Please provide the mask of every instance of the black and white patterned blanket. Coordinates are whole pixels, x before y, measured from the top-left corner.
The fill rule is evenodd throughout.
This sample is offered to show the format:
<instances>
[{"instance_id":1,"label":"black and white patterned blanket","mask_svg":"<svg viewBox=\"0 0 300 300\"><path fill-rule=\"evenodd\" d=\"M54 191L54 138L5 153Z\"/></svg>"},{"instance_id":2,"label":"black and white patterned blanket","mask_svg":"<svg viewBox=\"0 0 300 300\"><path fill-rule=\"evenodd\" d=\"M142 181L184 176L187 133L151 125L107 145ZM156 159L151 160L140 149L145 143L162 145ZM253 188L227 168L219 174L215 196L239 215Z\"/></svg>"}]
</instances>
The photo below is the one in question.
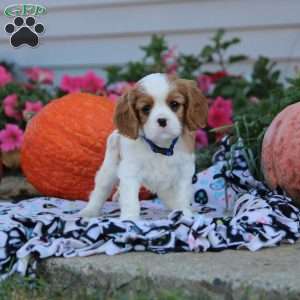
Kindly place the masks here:
<instances>
[{"instance_id":1,"label":"black and white patterned blanket","mask_svg":"<svg viewBox=\"0 0 300 300\"><path fill-rule=\"evenodd\" d=\"M102 217L88 220L79 218L76 214L87 204L82 201L71 201L55 198L43 197L25 200L15 204L11 203L0 203L0 280L16 272L26 275L34 275L37 261L44 258L56 256L70 257L79 256L86 256L101 253L109 255L132 251L149 251L159 253L165 253L175 251L192 251L197 252L244 248L254 251L264 247L275 246L282 242L294 243L300 235L299 210L291 204L291 200L283 194L275 191L271 191L261 182L255 180L250 173L244 148L241 140L233 145L229 145L229 139L225 138L214 157L212 166L205 171L198 174L194 177L195 200L192 205L195 213L193 218L185 218L180 211L168 211L158 199L151 201L141 201L143 220L135 222L118 220L119 208L117 202L106 202Z\"/></svg>"}]
</instances>

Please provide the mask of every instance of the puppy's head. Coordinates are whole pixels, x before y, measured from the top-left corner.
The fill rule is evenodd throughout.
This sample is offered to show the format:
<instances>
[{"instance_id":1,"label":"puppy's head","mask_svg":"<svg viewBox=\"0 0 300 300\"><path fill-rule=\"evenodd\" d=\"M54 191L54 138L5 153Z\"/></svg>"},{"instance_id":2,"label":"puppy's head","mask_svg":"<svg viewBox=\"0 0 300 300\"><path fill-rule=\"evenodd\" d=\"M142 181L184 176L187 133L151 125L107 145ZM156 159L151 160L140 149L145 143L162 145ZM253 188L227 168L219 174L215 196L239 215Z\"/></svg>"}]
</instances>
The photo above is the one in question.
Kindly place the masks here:
<instances>
[{"instance_id":1,"label":"puppy's head","mask_svg":"<svg viewBox=\"0 0 300 300\"><path fill-rule=\"evenodd\" d=\"M136 86L126 92L118 101L115 113L115 124L121 134L133 139L136 139L142 130L147 138L157 143L167 142L182 134L183 130L194 131L201 127L205 127L206 123L208 108L207 100L202 93L197 87L194 81L182 79L172 79L164 74L152 74L145 77L138 82Z\"/></svg>"}]
</instances>

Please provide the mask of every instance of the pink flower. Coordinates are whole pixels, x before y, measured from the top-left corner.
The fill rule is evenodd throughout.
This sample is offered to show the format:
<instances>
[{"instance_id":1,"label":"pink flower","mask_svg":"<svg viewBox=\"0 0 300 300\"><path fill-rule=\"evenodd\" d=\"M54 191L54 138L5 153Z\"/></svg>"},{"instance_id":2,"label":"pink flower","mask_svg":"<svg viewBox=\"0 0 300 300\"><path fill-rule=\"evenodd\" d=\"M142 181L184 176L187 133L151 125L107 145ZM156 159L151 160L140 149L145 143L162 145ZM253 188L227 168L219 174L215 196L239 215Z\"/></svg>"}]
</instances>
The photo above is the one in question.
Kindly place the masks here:
<instances>
[{"instance_id":1,"label":"pink flower","mask_svg":"<svg viewBox=\"0 0 300 300\"><path fill-rule=\"evenodd\" d=\"M12 94L5 97L2 104L3 106L4 114L5 112L6 116L20 120L21 116L17 109L18 101L18 97L16 94Z\"/></svg>"},{"instance_id":2,"label":"pink flower","mask_svg":"<svg viewBox=\"0 0 300 300\"><path fill-rule=\"evenodd\" d=\"M61 81L60 85L60 89L64 91L69 93L80 92L82 88L83 82L83 78L80 76L74 76L64 75Z\"/></svg>"},{"instance_id":3,"label":"pink flower","mask_svg":"<svg viewBox=\"0 0 300 300\"><path fill-rule=\"evenodd\" d=\"M216 72L215 72L211 74L210 75L211 78L213 82L214 83L220 79L224 77L226 77L230 75L225 71L218 71Z\"/></svg>"},{"instance_id":4,"label":"pink flower","mask_svg":"<svg viewBox=\"0 0 300 300\"><path fill-rule=\"evenodd\" d=\"M230 100L226 100L221 97L217 97L211 106L208 113L208 125L213 128L216 128L221 127L225 125L229 125L232 124L232 115L233 111L232 106L232 101Z\"/></svg>"},{"instance_id":5,"label":"pink flower","mask_svg":"<svg viewBox=\"0 0 300 300\"><path fill-rule=\"evenodd\" d=\"M22 113L23 117L24 120L28 122L29 122L29 120L43 108L43 105L41 101L34 101L36 102L30 101L26 101L25 106L25 108Z\"/></svg>"},{"instance_id":6,"label":"pink flower","mask_svg":"<svg viewBox=\"0 0 300 300\"><path fill-rule=\"evenodd\" d=\"M114 102L118 100L117 99L119 98L119 95L113 93L109 93L111 94L108 94L108 98Z\"/></svg>"},{"instance_id":7,"label":"pink flower","mask_svg":"<svg viewBox=\"0 0 300 300\"><path fill-rule=\"evenodd\" d=\"M178 66L178 65L175 61L174 63L167 66L166 73L171 74L176 74Z\"/></svg>"},{"instance_id":8,"label":"pink flower","mask_svg":"<svg viewBox=\"0 0 300 300\"><path fill-rule=\"evenodd\" d=\"M204 148L208 146L208 138L206 132L202 129L198 129L196 132L196 148L199 149Z\"/></svg>"},{"instance_id":9,"label":"pink flower","mask_svg":"<svg viewBox=\"0 0 300 300\"><path fill-rule=\"evenodd\" d=\"M25 83L21 83L21 84L25 89L30 90L34 90L36 88L34 84L26 82Z\"/></svg>"},{"instance_id":10,"label":"pink flower","mask_svg":"<svg viewBox=\"0 0 300 300\"><path fill-rule=\"evenodd\" d=\"M105 80L102 78L98 76L92 71L88 71L82 79L82 89L87 92L94 93L96 93L102 90L103 90L105 84Z\"/></svg>"},{"instance_id":11,"label":"pink flower","mask_svg":"<svg viewBox=\"0 0 300 300\"><path fill-rule=\"evenodd\" d=\"M198 76L197 80L198 86L204 94L208 94L209 93L213 90L214 84L212 79L211 76L204 74L199 76Z\"/></svg>"},{"instance_id":12,"label":"pink flower","mask_svg":"<svg viewBox=\"0 0 300 300\"><path fill-rule=\"evenodd\" d=\"M25 69L25 74L27 75L29 79L35 82L46 84L52 84L53 82L54 74L52 70L39 68L40 67L33 67L26 70Z\"/></svg>"},{"instance_id":13,"label":"pink flower","mask_svg":"<svg viewBox=\"0 0 300 300\"><path fill-rule=\"evenodd\" d=\"M127 90L135 85L135 83L133 82L120 81L120 82L115 83L108 86L107 89L107 97L113 101L117 101L120 96Z\"/></svg>"},{"instance_id":14,"label":"pink flower","mask_svg":"<svg viewBox=\"0 0 300 300\"><path fill-rule=\"evenodd\" d=\"M12 81L12 77L11 73L6 70L6 68L1 65L0 66L0 87L2 87L6 85L7 84Z\"/></svg>"},{"instance_id":15,"label":"pink flower","mask_svg":"<svg viewBox=\"0 0 300 300\"><path fill-rule=\"evenodd\" d=\"M108 91L118 95L122 95L125 91L134 85L134 83L132 83L124 81L122 81L109 85L107 89Z\"/></svg>"},{"instance_id":16,"label":"pink flower","mask_svg":"<svg viewBox=\"0 0 300 300\"><path fill-rule=\"evenodd\" d=\"M162 60L163 64L166 65L166 71L168 74L172 74L176 73L178 65L177 63L177 59L175 51L176 47L173 47L169 49L168 50L164 55L163 53Z\"/></svg>"},{"instance_id":17,"label":"pink flower","mask_svg":"<svg viewBox=\"0 0 300 300\"><path fill-rule=\"evenodd\" d=\"M164 53L162 57L163 63L168 64L170 60L172 61L176 58L176 54L175 53L176 47L173 47L169 49L168 50L165 54Z\"/></svg>"},{"instance_id":18,"label":"pink flower","mask_svg":"<svg viewBox=\"0 0 300 300\"><path fill-rule=\"evenodd\" d=\"M26 101L25 105L25 109L23 110L23 114L26 113L38 113L43 107L43 105L41 101L34 101L36 102L30 101Z\"/></svg>"},{"instance_id":19,"label":"pink flower","mask_svg":"<svg viewBox=\"0 0 300 300\"><path fill-rule=\"evenodd\" d=\"M66 92L70 93L83 91L93 93L97 93L104 89L105 82L103 78L97 76L93 71L88 71L85 75L81 76L74 76L64 75L61 81L60 85L60 89Z\"/></svg>"},{"instance_id":20,"label":"pink flower","mask_svg":"<svg viewBox=\"0 0 300 300\"><path fill-rule=\"evenodd\" d=\"M0 149L5 152L7 152L20 149L23 139L23 132L17 125L13 124L6 124L5 129L1 130L0 133Z\"/></svg>"},{"instance_id":21,"label":"pink flower","mask_svg":"<svg viewBox=\"0 0 300 300\"><path fill-rule=\"evenodd\" d=\"M232 107L232 103L231 99L224 99L223 97L219 96L214 100L213 105L213 106L220 110L224 110L223 111L228 113L228 115L232 116L232 112L233 108Z\"/></svg>"}]
</instances>

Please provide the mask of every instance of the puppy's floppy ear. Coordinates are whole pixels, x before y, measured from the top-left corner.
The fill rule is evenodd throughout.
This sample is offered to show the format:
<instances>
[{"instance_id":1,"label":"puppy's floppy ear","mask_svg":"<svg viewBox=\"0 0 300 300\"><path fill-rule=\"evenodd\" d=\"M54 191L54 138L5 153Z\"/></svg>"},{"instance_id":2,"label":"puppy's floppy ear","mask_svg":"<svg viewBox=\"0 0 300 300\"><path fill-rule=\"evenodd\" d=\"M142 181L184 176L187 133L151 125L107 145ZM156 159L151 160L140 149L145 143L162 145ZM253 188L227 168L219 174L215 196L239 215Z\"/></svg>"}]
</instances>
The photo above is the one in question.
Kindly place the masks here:
<instances>
[{"instance_id":1,"label":"puppy's floppy ear","mask_svg":"<svg viewBox=\"0 0 300 300\"><path fill-rule=\"evenodd\" d=\"M185 107L185 123L187 127L190 131L194 131L198 129L198 128L202 128L206 127L207 122L208 108L208 102L206 98L201 91L197 86L195 81L183 79L179 79L175 81L180 91L184 96L186 100Z\"/></svg>"},{"instance_id":2,"label":"puppy's floppy ear","mask_svg":"<svg viewBox=\"0 0 300 300\"><path fill-rule=\"evenodd\" d=\"M123 135L128 137L132 139L137 139L138 135L139 123L136 112L134 107L136 100L136 92L135 88L126 91L118 100L115 111L114 116L114 122L119 132Z\"/></svg>"}]
</instances>

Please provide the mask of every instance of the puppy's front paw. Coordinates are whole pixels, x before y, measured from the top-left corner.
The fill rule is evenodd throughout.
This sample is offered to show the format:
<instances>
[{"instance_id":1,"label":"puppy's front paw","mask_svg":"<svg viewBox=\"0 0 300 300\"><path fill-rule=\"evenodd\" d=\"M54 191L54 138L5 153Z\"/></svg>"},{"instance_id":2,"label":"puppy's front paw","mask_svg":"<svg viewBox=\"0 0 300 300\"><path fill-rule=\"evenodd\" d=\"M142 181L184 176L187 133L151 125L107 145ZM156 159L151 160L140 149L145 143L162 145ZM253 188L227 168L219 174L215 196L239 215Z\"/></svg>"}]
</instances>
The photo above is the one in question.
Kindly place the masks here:
<instances>
[{"instance_id":1,"label":"puppy's front paw","mask_svg":"<svg viewBox=\"0 0 300 300\"><path fill-rule=\"evenodd\" d=\"M98 210L88 208L87 206L86 208L85 208L79 212L79 216L85 218L89 218L98 217L100 216L100 212L96 211Z\"/></svg>"}]
</instances>

